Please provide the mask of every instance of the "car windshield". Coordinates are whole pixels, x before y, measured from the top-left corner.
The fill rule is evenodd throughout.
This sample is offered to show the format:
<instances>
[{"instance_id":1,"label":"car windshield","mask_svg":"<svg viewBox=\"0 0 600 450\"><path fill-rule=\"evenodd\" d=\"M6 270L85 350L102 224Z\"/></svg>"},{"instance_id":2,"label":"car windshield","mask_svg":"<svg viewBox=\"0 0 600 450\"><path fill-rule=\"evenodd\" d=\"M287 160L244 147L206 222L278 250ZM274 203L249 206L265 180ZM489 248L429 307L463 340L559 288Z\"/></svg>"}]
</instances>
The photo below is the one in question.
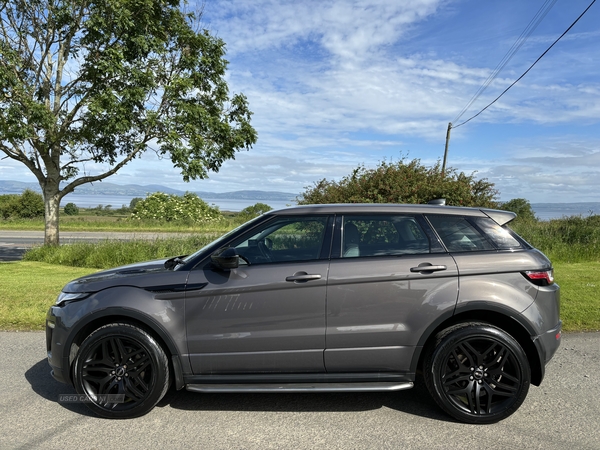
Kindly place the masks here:
<instances>
[{"instance_id":1,"label":"car windshield","mask_svg":"<svg viewBox=\"0 0 600 450\"><path fill-rule=\"evenodd\" d=\"M182 261L186 263L193 259L205 251L209 248L214 246L218 248L218 244L226 240L235 233L242 228L245 227L261 218L263 216L259 216L249 221L244 223L213 241L203 247L194 253L183 258Z\"/></svg>"}]
</instances>

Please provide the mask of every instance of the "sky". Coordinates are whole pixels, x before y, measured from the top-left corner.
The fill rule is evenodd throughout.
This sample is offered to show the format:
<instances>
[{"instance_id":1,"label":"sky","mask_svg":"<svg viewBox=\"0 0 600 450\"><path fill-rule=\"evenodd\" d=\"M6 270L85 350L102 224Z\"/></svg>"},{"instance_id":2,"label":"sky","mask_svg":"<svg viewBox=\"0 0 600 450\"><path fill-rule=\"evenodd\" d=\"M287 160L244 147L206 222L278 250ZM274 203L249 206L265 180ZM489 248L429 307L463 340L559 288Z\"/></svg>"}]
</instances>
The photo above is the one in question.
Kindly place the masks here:
<instances>
[{"instance_id":1,"label":"sky","mask_svg":"<svg viewBox=\"0 0 600 450\"><path fill-rule=\"evenodd\" d=\"M182 190L223 192L248 189L299 193L321 179L338 180L360 165L375 167L379 162L418 158L427 166L443 158L448 122L458 124L480 111L521 75L588 6L592 0L558 0L530 36L486 90L456 122L457 116L486 80L544 4L545 0L509 0L497 1L465 0L204 0L202 26L226 42L229 65L227 79L232 92L246 94L253 113L252 122L258 133L258 141L251 150L240 152L208 179L184 183L168 159L159 161L151 151L105 181L120 184L161 184ZM448 166L494 183L501 201L524 197L531 202L600 202L600 12L600 1L517 84L487 110L465 125L452 129L448 155ZM6 159L0 161L0 179L36 181L26 169Z\"/></svg>"}]
</instances>

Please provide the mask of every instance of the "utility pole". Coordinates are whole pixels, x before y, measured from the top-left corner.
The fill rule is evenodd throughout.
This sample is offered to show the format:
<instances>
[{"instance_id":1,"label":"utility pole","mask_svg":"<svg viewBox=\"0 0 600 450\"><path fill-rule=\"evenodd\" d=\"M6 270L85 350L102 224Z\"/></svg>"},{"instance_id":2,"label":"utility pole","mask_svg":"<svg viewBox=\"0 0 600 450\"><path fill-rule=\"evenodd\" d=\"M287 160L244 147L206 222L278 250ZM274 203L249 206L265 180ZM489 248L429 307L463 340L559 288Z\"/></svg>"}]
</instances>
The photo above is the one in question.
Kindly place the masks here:
<instances>
[{"instance_id":1,"label":"utility pole","mask_svg":"<svg viewBox=\"0 0 600 450\"><path fill-rule=\"evenodd\" d=\"M448 149L452 125L451 121L448 125L446 137L445 148L443 160L442 171L442 177L444 177L446 168Z\"/></svg>"}]
</instances>

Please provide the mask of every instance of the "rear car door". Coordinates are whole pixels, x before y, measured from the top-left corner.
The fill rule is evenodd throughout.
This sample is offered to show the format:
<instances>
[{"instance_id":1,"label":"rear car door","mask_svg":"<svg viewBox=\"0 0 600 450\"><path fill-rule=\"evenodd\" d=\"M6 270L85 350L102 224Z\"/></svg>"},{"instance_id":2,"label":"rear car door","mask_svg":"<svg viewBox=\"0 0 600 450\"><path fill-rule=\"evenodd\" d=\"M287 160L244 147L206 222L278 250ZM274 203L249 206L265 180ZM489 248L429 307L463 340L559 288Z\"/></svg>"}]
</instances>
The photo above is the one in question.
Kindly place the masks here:
<instances>
[{"instance_id":1,"label":"rear car door","mask_svg":"<svg viewBox=\"0 0 600 450\"><path fill-rule=\"evenodd\" d=\"M414 351L425 329L440 316L452 314L458 298L458 272L453 258L447 254L422 216L401 214L374 214L370 215L345 215L336 219L337 228L341 229L334 242L327 291L327 321L325 363L327 372L408 372Z\"/></svg>"},{"instance_id":2,"label":"rear car door","mask_svg":"<svg viewBox=\"0 0 600 450\"><path fill-rule=\"evenodd\" d=\"M331 242L332 217L322 215L309 217L291 216L278 216L229 244L241 256L239 268L228 270L217 270L209 264L190 272L189 284L208 283L202 290L188 292L186 298L186 326L190 361L194 374L324 372L323 353L325 346L325 301L329 251Z\"/></svg>"}]
</instances>

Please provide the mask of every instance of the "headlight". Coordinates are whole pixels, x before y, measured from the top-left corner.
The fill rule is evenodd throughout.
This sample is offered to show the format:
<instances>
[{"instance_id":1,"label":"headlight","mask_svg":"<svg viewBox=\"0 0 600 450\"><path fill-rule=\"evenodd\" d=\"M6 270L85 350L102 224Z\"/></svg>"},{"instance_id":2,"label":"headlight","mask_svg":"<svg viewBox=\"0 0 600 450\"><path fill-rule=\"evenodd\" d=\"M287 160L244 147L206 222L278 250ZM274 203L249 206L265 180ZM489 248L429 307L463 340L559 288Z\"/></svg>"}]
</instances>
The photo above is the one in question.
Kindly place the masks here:
<instances>
[{"instance_id":1,"label":"headlight","mask_svg":"<svg viewBox=\"0 0 600 450\"><path fill-rule=\"evenodd\" d=\"M92 294L87 292L71 293L61 292L58 297L55 304L60 306L61 305L68 302L76 301L81 300Z\"/></svg>"}]
</instances>

